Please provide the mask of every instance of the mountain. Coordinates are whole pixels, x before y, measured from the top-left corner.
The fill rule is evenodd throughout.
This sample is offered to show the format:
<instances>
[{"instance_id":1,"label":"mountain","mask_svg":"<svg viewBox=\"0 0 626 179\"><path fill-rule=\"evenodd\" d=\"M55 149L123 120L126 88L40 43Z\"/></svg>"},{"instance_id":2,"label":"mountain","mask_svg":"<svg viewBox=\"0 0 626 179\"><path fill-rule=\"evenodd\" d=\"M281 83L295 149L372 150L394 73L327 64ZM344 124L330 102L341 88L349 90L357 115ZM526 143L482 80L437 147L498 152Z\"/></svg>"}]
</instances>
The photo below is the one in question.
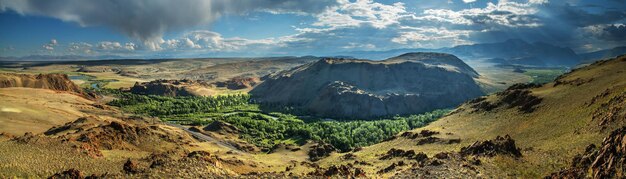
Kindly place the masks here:
<instances>
[{"instance_id":1,"label":"mountain","mask_svg":"<svg viewBox=\"0 0 626 179\"><path fill-rule=\"evenodd\" d=\"M583 62L591 63L592 62L603 59L612 58L624 54L626 54L626 46L622 46L620 47L616 47L611 49L601 50L593 52L588 53L580 54L581 57Z\"/></svg>"},{"instance_id":2,"label":"mountain","mask_svg":"<svg viewBox=\"0 0 626 179\"><path fill-rule=\"evenodd\" d=\"M519 39L510 39L502 42L465 45L461 45L449 48L429 49L397 49L386 51L368 51L348 52L344 54L358 58L377 59L383 59L399 55L404 53L420 51L423 52L438 52L451 54L459 57L464 60L487 59L496 59L491 61L502 64L515 65L544 66L565 66L570 67L579 63L581 59L572 49L565 47L560 47L541 42L529 43Z\"/></svg>"},{"instance_id":3,"label":"mountain","mask_svg":"<svg viewBox=\"0 0 626 179\"><path fill-rule=\"evenodd\" d=\"M454 56L442 54L422 53L418 54L408 54L383 61L326 58L316 62L264 77L265 81L251 91L254 100L268 106L277 105L295 107L319 116L341 118L374 118L384 116L413 114L431 111L436 109L453 107L466 100L482 95L479 87L470 75L460 71L457 69L465 69L466 65ZM434 59L442 56L440 60ZM446 68L440 66L452 67Z\"/></svg>"},{"instance_id":4,"label":"mountain","mask_svg":"<svg viewBox=\"0 0 626 179\"><path fill-rule=\"evenodd\" d=\"M115 59L120 59L124 57L113 55L89 56L69 55L58 55L60 56L52 55L28 55L30 56L16 57L11 56L7 57L0 57L0 61L75 61L94 60Z\"/></svg>"},{"instance_id":5,"label":"mountain","mask_svg":"<svg viewBox=\"0 0 626 179\"><path fill-rule=\"evenodd\" d=\"M460 59L453 55L442 53L440 53L416 52L418 53L408 53L395 57L384 60L386 62L394 62L398 63L406 61L416 62L423 63L429 65L450 69L466 74L473 77L477 77L480 75L475 70L465 63Z\"/></svg>"},{"instance_id":6,"label":"mountain","mask_svg":"<svg viewBox=\"0 0 626 179\"><path fill-rule=\"evenodd\" d=\"M543 66L573 66L579 63L580 59L572 49L564 47L559 47L549 44L541 42L529 43L519 39L511 39L503 42L468 45L462 45L445 49L441 49L442 52L450 53L466 59L486 58L505 59L502 61L498 61L499 63L520 65Z\"/></svg>"}]
</instances>

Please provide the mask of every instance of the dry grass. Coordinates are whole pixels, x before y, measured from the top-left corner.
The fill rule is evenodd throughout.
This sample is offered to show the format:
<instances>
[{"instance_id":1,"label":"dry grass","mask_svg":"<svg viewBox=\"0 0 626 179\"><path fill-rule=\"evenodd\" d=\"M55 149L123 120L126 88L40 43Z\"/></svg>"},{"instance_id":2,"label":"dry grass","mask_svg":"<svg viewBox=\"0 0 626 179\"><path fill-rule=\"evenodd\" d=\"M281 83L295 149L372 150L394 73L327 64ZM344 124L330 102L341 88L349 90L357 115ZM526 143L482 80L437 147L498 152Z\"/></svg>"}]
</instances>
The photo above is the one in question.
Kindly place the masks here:
<instances>
[{"instance_id":1,"label":"dry grass","mask_svg":"<svg viewBox=\"0 0 626 179\"><path fill-rule=\"evenodd\" d=\"M439 137L461 138L461 143L452 145L432 144L417 146L414 140L399 138L395 140L374 145L366 148L356 154L367 160L375 160L377 154L381 154L392 148L409 149L425 153L431 156L441 151L458 151L460 147L469 145L476 141L492 139L499 135L511 135L518 147L522 148L524 157L520 160L516 160L506 157L498 157L487 160L486 167L494 170L487 171L488 176L534 178L541 177L568 166L571 159L574 155L581 152L587 145L600 143L607 133L617 126L611 126L605 130L597 130L597 121L592 121L592 113L602 101L588 107L586 105L595 96L603 92L606 88L619 89L613 95L626 92L626 73L622 73L626 67L626 62L615 60L599 67L585 68L576 71L563 80L588 79L594 79L579 86L571 85L561 85L554 88L552 83L532 90L533 95L541 97L543 101L535 112L527 114L521 113L516 108L508 109L499 108L494 111L488 112L469 113L469 110L452 115L439 120L421 129L413 130L418 131L424 129L438 131L442 133L452 133L453 135L440 135ZM331 164L336 162L337 158L330 158L325 163ZM487 100L494 100L495 96L490 96ZM468 108L466 105L460 108Z\"/></svg>"}]
</instances>

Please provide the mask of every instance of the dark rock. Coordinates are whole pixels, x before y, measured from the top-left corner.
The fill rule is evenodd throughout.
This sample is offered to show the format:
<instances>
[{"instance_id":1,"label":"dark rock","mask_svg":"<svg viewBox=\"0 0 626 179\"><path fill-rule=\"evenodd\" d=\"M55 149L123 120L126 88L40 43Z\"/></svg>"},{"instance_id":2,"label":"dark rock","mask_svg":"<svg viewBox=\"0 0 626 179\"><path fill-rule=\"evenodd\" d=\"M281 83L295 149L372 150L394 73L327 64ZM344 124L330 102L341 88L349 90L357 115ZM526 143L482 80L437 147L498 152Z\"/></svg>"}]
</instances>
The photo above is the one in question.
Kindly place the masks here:
<instances>
[{"instance_id":1,"label":"dark rock","mask_svg":"<svg viewBox=\"0 0 626 179\"><path fill-rule=\"evenodd\" d=\"M419 134L423 137L430 137L430 136L439 134L439 132L435 131L425 130L421 130Z\"/></svg>"},{"instance_id":2,"label":"dark rock","mask_svg":"<svg viewBox=\"0 0 626 179\"><path fill-rule=\"evenodd\" d=\"M48 178L49 179L81 179L85 178L82 172L76 169L70 169L60 173L56 173Z\"/></svg>"},{"instance_id":3,"label":"dark rock","mask_svg":"<svg viewBox=\"0 0 626 179\"><path fill-rule=\"evenodd\" d=\"M331 153L336 151L336 149L330 144L324 143L320 143L312 146L310 151L308 152L309 158L312 161L316 161L326 157L330 155Z\"/></svg>"},{"instance_id":4,"label":"dark rock","mask_svg":"<svg viewBox=\"0 0 626 179\"><path fill-rule=\"evenodd\" d=\"M427 159L428 159L427 155L423 153L415 153L415 151L414 150L410 150L404 151L406 150L392 148L386 153L379 158L381 160L388 160L396 157L400 157L409 159L413 159L419 162L423 161Z\"/></svg>"},{"instance_id":5,"label":"dark rock","mask_svg":"<svg viewBox=\"0 0 626 179\"><path fill-rule=\"evenodd\" d=\"M423 138L419 140L418 139L417 145L431 144L437 142L441 141L441 139L437 137L425 137L427 138Z\"/></svg>"},{"instance_id":6,"label":"dark rock","mask_svg":"<svg viewBox=\"0 0 626 179\"><path fill-rule=\"evenodd\" d=\"M130 174L137 173L139 172L138 164L134 161L130 159L128 159L123 166L123 171Z\"/></svg>"},{"instance_id":7,"label":"dark rock","mask_svg":"<svg viewBox=\"0 0 626 179\"><path fill-rule=\"evenodd\" d=\"M486 156L491 157L500 154L510 155L514 157L521 157L522 155L519 148L516 147L515 142L508 134L504 137L497 136L495 140L489 140L481 142L476 142L469 146L461 148L460 154L464 156L470 155L479 156Z\"/></svg>"}]
</instances>

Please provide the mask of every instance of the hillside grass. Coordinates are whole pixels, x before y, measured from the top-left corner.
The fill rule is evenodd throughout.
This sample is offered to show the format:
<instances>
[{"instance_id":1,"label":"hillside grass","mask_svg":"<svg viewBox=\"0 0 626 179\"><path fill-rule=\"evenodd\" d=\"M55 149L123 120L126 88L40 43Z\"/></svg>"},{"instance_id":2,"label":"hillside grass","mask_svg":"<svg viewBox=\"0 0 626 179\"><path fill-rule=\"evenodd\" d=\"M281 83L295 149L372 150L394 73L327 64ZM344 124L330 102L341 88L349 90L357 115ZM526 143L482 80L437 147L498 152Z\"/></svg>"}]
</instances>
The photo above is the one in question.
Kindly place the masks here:
<instances>
[{"instance_id":1,"label":"hillside grass","mask_svg":"<svg viewBox=\"0 0 626 179\"><path fill-rule=\"evenodd\" d=\"M377 155L387 152L391 147L425 153L430 156L443 151L458 152L461 147L468 146L475 142L493 139L497 136L509 135L516 141L516 145L521 148L523 157L519 159L504 156L491 158L482 158L484 170L480 171L486 176L491 176L497 178L540 178L569 166L573 156L583 152L584 148L590 144L599 144L613 129L622 126L610 126L603 130L598 127L598 121L592 121L592 114L600 105L611 97L626 92L626 60L613 60L601 65L594 65L577 70L560 79L568 81L579 79L588 82L578 85L565 84L554 87L554 83L548 83L541 87L532 89L532 94L543 99L538 108L532 113L523 113L514 108L497 108L488 112L480 112L472 113L468 106L461 106L458 112L436 121L422 128L413 130L414 133L424 129L452 134L436 136L443 138L461 138L461 144L431 144L417 146L415 140L400 137L394 140L373 145L355 154L363 160L378 161L371 169L388 166L392 161L385 161L377 160ZM607 88L615 90L601 101L588 106L592 98L604 92ZM338 158L328 158L321 162L323 166L342 163ZM495 101L498 97L494 95L489 95L487 101Z\"/></svg>"}]
</instances>

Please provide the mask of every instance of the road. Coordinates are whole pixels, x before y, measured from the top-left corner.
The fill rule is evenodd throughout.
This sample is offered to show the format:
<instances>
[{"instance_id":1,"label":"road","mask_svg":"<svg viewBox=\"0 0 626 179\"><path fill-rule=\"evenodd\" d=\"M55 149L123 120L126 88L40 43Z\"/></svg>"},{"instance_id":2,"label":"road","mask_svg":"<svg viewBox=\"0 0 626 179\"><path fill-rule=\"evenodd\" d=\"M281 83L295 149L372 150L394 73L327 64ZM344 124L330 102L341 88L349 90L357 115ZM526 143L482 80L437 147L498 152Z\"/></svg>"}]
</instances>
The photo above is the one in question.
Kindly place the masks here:
<instances>
[{"instance_id":1,"label":"road","mask_svg":"<svg viewBox=\"0 0 626 179\"><path fill-rule=\"evenodd\" d=\"M189 130L188 128L179 124L170 123L166 123L170 126L182 129L190 134L195 138L203 142L212 142L218 145L232 150L236 152L242 153L246 153L229 144L215 139L214 138L204 134L197 132Z\"/></svg>"}]
</instances>

